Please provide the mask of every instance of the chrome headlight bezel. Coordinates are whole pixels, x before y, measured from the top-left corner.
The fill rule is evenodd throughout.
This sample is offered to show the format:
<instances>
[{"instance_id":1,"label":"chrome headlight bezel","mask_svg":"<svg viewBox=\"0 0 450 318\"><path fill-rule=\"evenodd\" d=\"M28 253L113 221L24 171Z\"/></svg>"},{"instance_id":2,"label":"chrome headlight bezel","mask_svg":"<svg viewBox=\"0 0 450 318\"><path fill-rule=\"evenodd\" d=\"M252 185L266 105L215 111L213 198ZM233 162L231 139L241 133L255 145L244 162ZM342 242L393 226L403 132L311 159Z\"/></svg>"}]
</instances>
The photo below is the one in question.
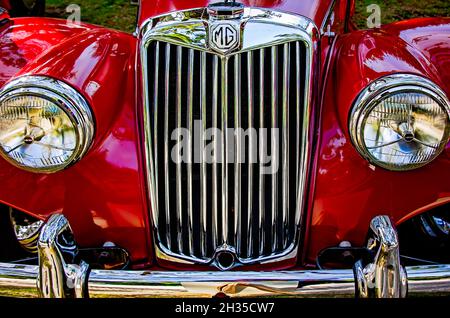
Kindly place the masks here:
<instances>
[{"instance_id":1,"label":"chrome headlight bezel","mask_svg":"<svg viewBox=\"0 0 450 318\"><path fill-rule=\"evenodd\" d=\"M81 159L89 149L92 143L95 129L94 118L90 106L84 97L75 89L62 81L45 76L33 75L26 75L13 80L5 85L0 91L0 104L10 99L23 96L35 96L50 101L59 107L70 119L75 128L76 135L78 141L72 154L63 164L46 168L36 168L29 166L22 165L13 159L0 146L0 154L6 161L19 168L28 171L38 173L54 173L65 169Z\"/></svg>"},{"instance_id":2,"label":"chrome headlight bezel","mask_svg":"<svg viewBox=\"0 0 450 318\"><path fill-rule=\"evenodd\" d=\"M372 164L391 171L406 171L420 168L430 163L440 155L449 141L450 135L450 124L445 127L444 138L439 147L431 158L425 162L409 166L406 164L403 166L397 166L380 161L373 157L366 147L364 137L364 132L365 122L369 114L384 100L394 95L401 93L419 93L428 96L443 108L447 115L447 122L450 122L450 103L444 91L435 83L424 77L412 74L394 74L379 78L367 86L359 95L355 101L351 110L349 118L349 130L352 143L361 155Z\"/></svg>"}]
</instances>

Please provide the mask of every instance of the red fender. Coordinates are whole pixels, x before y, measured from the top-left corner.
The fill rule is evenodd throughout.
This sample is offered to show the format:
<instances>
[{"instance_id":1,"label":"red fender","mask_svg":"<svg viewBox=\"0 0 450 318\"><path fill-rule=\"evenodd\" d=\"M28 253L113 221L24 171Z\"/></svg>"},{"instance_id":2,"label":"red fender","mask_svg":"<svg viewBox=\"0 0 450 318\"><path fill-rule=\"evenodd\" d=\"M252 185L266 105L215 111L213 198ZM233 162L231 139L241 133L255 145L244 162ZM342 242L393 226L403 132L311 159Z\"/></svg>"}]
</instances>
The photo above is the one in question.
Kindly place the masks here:
<instances>
[{"instance_id":1,"label":"red fender","mask_svg":"<svg viewBox=\"0 0 450 318\"><path fill-rule=\"evenodd\" d=\"M85 157L79 162L66 170L48 175L30 173L14 167L0 158L0 177L6 186L0 187L0 201L43 219L55 212L63 211L71 224L80 246L101 246L104 242L111 241L129 251L134 261L147 261L151 251L146 223L148 212L143 194L145 182L142 175L136 114L135 91L136 85L135 70L137 39L128 34L87 25L71 26L64 21L43 19L25 20L15 19L14 24L0 34L0 86L11 78L28 74L49 76L66 82L82 93L91 106L95 117L96 131L93 145Z\"/></svg>"},{"instance_id":2,"label":"red fender","mask_svg":"<svg viewBox=\"0 0 450 318\"><path fill-rule=\"evenodd\" d=\"M10 9L11 11L11 7L10 0L0 0L0 7L5 9L9 11Z\"/></svg>"},{"instance_id":3,"label":"red fender","mask_svg":"<svg viewBox=\"0 0 450 318\"><path fill-rule=\"evenodd\" d=\"M342 241L349 241L355 246L361 246L364 242L369 221L376 215L389 214L394 222L405 221L426 206L430 207L450 201L450 143L437 159L423 168L406 172L393 172L372 166L360 156L351 143L348 128L348 117L353 103L357 96L369 83L382 76L395 73L412 73L427 77L436 83L450 96L450 84L449 80L450 66L449 52L450 44L450 19L418 19L389 25L378 30L360 31L340 36L336 41L326 78L325 89L323 93L316 168L316 185L313 200L313 208L310 216L309 245L306 251L307 261L313 262L318 252L324 248L337 245Z\"/></svg>"}]
</instances>

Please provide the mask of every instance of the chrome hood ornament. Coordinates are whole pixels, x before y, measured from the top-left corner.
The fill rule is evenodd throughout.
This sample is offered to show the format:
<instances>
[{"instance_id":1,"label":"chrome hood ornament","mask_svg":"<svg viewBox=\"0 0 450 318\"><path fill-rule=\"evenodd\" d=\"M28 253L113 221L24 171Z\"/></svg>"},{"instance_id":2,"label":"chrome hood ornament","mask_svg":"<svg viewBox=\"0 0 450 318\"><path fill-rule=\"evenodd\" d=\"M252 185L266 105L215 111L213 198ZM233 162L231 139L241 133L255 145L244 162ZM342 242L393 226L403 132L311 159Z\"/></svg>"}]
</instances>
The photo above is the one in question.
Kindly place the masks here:
<instances>
[{"instance_id":1,"label":"chrome hood ornament","mask_svg":"<svg viewBox=\"0 0 450 318\"><path fill-rule=\"evenodd\" d=\"M242 18L244 11L244 5L238 2L225 0L227 1L212 4L208 7L209 21L208 44L211 49L222 54L228 54L240 48L242 35L241 28Z\"/></svg>"}]
</instances>

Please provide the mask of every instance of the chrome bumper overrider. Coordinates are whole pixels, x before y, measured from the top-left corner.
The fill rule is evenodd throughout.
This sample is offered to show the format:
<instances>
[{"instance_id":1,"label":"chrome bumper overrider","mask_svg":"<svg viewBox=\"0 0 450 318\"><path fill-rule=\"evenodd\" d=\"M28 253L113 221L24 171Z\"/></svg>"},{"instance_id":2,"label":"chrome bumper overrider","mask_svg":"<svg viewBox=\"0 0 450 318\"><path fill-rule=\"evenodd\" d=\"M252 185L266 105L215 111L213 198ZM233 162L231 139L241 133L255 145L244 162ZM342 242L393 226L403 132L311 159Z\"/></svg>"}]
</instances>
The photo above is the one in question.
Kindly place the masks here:
<instances>
[{"instance_id":1,"label":"chrome bumper overrider","mask_svg":"<svg viewBox=\"0 0 450 318\"><path fill-rule=\"evenodd\" d=\"M422 266L404 268L400 265L397 235L388 217L382 216L374 218L370 227L371 234L368 243L368 249L372 251L373 257L368 261L358 261L352 270L331 270L252 272L237 271L223 272L168 272L108 270L89 270L89 265L81 261L77 264L68 263L76 254L76 246L66 234L71 230L67 221L63 215L53 215L42 230L39 242L39 266L0 263L0 296L21 297L211 297L222 295L233 297L277 296L298 297L387 297L450 295L450 265Z\"/></svg>"}]
</instances>

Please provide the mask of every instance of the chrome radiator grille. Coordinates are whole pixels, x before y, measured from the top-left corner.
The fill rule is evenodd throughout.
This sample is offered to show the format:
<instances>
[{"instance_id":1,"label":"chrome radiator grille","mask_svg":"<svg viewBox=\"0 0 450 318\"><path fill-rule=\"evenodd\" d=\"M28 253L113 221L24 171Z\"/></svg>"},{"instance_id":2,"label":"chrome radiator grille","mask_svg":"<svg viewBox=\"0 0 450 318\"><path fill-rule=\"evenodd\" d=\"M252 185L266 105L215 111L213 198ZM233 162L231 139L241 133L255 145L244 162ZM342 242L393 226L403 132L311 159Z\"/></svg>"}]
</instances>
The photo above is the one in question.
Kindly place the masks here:
<instances>
[{"instance_id":1,"label":"chrome radiator grille","mask_svg":"<svg viewBox=\"0 0 450 318\"><path fill-rule=\"evenodd\" d=\"M154 186L152 197L153 218L159 248L169 254L206 263L212 261L218 249L231 249L242 263L279 255L293 249L297 238L300 213L299 197L302 174L302 145L307 68L306 61L307 49L303 41L293 41L282 44L223 57L211 53L154 40L148 47L148 98L150 107L147 116L152 168L151 182ZM240 138L233 140L235 158L231 158L226 150L216 155L216 162L210 163L205 162L205 152L196 155L195 145L210 143L220 144L225 147L231 142L229 134L206 143L202 135L205 130L212 127L221 129L232 128L254 129L268 128L266 134L248 135L243 146ZM172 140L172 132L178 128L186 128L192 134L185 154L192 162L174 163L170 153L178 140ZM261 158L265 152L273 156L272 165L280 167L272 174L263 174ZM194 135L194 123L201 123L201 135ZM280 142L276 142L275 136L271 128L278 128ZM238 162L237 158L245 158L245 163Z\"/></svg>"}]
</instances>

